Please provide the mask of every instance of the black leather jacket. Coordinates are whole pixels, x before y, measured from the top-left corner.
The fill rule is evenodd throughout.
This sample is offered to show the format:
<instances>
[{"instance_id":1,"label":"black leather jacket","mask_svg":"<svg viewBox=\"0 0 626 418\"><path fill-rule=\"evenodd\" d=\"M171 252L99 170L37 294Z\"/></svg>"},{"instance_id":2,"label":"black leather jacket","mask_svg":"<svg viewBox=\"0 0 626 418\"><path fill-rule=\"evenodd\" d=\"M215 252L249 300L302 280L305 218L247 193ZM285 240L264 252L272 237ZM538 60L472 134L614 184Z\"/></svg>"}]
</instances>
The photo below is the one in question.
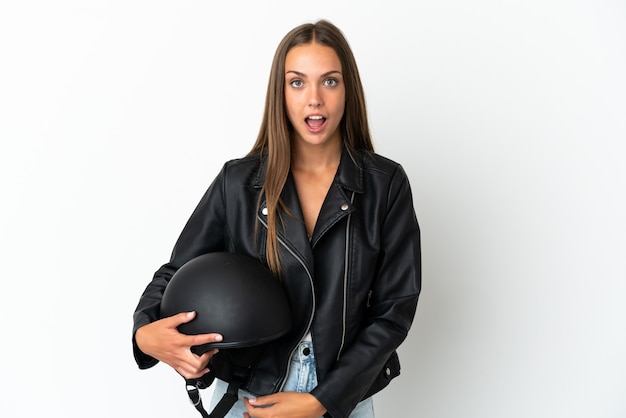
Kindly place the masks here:
<instances>
[{"instance_id":1,"label":"black leather jacket","mask_svg":"<svg viewBox=\"0 0 626 418\"><path fill-rule=\"evenodd\" d=\"M294 325L290 333L267 347L261 360L253 367L243 388L257 396L280 391L287 375L290 357L301 340L310 329L314 343L319 384L312 392L334 418L347 417L358 402L384 388L401 371L396 349L406 337L414 317L421 285L420 231L414 210L409 182L403 168L398 164L377 154L344 150L338 171L321 209L310 242L307 236L293 179L289 177L281 197L294 216L284 215L279 230L280 255L283 271L283 281L292 305ZM257 207L265 171L262 156L248 156L226 163L203 197L184 228L173 250L170 261L157 271L141 297L134 315L133 335L138 328L159 318L159 305L163 291L174 272L188 260L207 252L226 251L251 255L265 261L266 218L263 213L264 201ZM134 342L134 354L140 368L149 368L158 361L142 353ZM258 229L255 236L255 224L258 220ZM219 378L221 371L213 370Z\"/></svg>"}]
</instances>

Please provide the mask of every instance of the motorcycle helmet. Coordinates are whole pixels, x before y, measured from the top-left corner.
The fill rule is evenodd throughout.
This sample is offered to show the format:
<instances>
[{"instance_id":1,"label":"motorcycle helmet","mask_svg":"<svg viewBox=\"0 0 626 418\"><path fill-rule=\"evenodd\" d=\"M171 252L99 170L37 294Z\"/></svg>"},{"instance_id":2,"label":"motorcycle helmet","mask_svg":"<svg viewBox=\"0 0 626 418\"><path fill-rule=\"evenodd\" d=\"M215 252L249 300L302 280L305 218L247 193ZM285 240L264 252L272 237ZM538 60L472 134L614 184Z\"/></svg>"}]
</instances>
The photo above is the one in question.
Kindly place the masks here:
<instances>
[{"instance_id":1,"label":"motorcycle helmet","mask_svg":"<svg viewBox=\"0 0 626 418\"><path fill-rule=\"evenodd\" d=\"M291 315L287 296L279 280L258 259L240 254L224 252L214 252L197 256L183 265L174 273L163 294L160 310L162 319L183 312L196 311L196 316L193 320L178 327L179 332L189 335L220 333L223 337L222 341L192 347L193 352L200 355L214 348L227 355L233 367L233 373L228 392L209 417L223 416L237 399L237 392L245 377L245 372L256 362L262 351L263 344L277 339L287 333L291 326ZM202 407L198 390L206 387L212 383L212 379L186 379L186 387L191 400L203 416L208 416Z\"/></svg>"}]
</instances>

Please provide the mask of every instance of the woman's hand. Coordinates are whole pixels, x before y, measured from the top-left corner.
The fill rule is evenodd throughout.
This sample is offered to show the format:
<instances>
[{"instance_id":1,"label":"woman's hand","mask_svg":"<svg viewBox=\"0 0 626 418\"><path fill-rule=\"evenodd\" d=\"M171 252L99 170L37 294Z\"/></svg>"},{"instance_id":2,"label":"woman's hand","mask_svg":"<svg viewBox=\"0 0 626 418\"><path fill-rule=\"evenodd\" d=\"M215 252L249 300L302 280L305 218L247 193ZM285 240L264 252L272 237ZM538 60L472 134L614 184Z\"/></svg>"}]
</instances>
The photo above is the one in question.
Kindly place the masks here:
<instances>
[{"instance_id":1,"label":"woman's hand","mask_svg":"<svg viewBox=\"0 0 626 418\"><path fill-rule=\"evenodd\" d=\"M244 418L319 418L327 411L315 397L309 393L287 392L280 392L275 394L259 397L251 399L244 397L244 403L248 412L244 414Z\"/></svg>"},{"instance_id":2,"label":"woman's hand","mask_svg":"<svg viewBox=\"0 0 626 418\"><path fill-rule=\"evenodd\" d=\"M136 331L135 340L140 350L156 359L169 365L186 379L199 378L208 372L207 364L213 355L217 353L217 348L198 356L189 349L193 346L222 341L222 335L216 334L185 335L176 330L179 325L191 321L195 316L195 312L184 312L151 323L141 327Z\"/></svg>"}]
</instances>

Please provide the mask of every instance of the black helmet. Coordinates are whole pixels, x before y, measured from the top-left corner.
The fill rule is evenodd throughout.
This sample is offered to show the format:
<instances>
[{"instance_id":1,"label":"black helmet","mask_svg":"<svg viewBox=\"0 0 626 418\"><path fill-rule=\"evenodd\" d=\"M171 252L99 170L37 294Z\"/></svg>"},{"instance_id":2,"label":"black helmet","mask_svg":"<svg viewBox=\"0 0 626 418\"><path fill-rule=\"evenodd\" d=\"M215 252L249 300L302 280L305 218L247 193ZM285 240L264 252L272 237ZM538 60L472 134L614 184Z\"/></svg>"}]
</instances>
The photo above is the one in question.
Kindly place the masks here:
<instances>
[{"instance_id":1,"label":"black helmet","mask_svg":"<svg viewBox=\"0 0 626 418\"><path fill-rule=\"evenodd\" d=\"M220 333L223 337L222 341L192 347L193 353L200 354L217 347L227 354L233 366L234 374L228 392L222 402L215 409L211 417L223 416L237 399L237 391L245 377L245 372L260 356L263 344L275 340L287 333L291 326L291 316L287 296L279 280L258 259L240 254L223 252L215 252L197 256L179 268L172 277L164 292L161 303L161 318L167 317L183 312L196 311L196 316L192 321L180 325L178 329L182 333L190 335L213 333ZM212 375L209 381L205 378L187 380L187 390L192 401L198 410L205 416L198 390L207 387L213 380Z\"/></svg>"},{"instance_id":2,"label":"black helmet","mask_svg":"<svg viewBox=\"0 0 626 418\"><path fill-rule=\"evenodd\" d=\"M196 318L189 322L179 326L179 332L190 335L209 333L220 333L223 337L222 341L194 347L193 351L197 354L201 354L213 348L241 348L255 346L274 340L285 334L291 328L291 317L286 295L278 279L262 264L255 258L239 254L223 252L215 252L198 256L184 264L172 277L164 292L161 303L161 317L171 316L181 312L196 311Z\"/></svg>"}]
</instances>

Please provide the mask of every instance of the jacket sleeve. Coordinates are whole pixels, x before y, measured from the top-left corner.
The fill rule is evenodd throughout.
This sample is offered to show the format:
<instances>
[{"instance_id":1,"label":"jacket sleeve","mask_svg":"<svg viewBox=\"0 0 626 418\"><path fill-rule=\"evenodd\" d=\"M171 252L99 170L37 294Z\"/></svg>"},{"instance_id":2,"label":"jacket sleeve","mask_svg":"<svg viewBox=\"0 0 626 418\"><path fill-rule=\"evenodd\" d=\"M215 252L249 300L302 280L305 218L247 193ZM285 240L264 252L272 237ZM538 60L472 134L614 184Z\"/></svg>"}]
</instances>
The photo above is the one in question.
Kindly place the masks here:
<instances>
[{"instance_id":1,"label":"jacket sleeve","mask_svg":"<svg viewBox=\"0 0 626 418\"><path fill-rule=\"evenodd\" d=\"M385 386L372 387L377 377L387 372L386 365L389 360L397 360L395 350L406 338L414 317L421 288L421 265L420 232L414 209L411 191L408 179L402 167L398 166L391 181L388 195L386 215L382 225L380 258L371 291L370 304L362 328L351 345L342 353L335 366L312 393L325 407L332 418L347 417L359 401ZM400 373L398 363L396 372Z\"/></svg>"},{"instance_id":2,"label":"jacket sleeve","mask_svg":"<svg viewBox=\"0 0 626 418\"><path fill-rule=\"evenodd\" d=\"M142 352L136 344L135 333L142 326L160 319L160 304L163 293L173 274L185 263L195 257L210 252L224 250L224 238L226 233L224 221L226 206L224 190L225 166L207 190L184 227L175 245L171 255L170 261L162 266L157 270L141 296L133 316L134 323L132 333L133 353L139 368L144 369L154 366L158 361Z\"/></svg>"}]
</instances>

